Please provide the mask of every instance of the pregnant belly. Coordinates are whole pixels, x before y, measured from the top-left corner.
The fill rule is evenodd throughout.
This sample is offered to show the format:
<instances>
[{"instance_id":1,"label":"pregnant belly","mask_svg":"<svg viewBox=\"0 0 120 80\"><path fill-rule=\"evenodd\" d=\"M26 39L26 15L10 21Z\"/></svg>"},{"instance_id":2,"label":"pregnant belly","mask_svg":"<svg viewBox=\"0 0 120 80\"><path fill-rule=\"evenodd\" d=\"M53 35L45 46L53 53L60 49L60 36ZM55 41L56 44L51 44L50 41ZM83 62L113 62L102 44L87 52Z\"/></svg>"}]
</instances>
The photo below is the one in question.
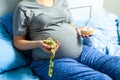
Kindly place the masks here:
<instances>
[{"instance_id":1,"label":"pregnant belly","mask_svg":"<svg viewBox=\"0 0 120 80\"><path fill-rule=\"evenodd\" d=\"M80 55L82 49L81 42L80 38L78 38L76 31L70 26L66 27L62 28L64 29L60 28L59 30L59 28L55 30L49 30L46 32L40 34L35 38L34 38L35 40L42 39L40 40L45 39L47 39L49 37L54 38L52 39L60 41L60 46L57 52L56 53L55 58L65 57L76 58ZM36 49L34 50L33 51L33 58L38 59L48 59L50 58L50 54L44 52L40 49Z\"/></svg>"}]
</instances>

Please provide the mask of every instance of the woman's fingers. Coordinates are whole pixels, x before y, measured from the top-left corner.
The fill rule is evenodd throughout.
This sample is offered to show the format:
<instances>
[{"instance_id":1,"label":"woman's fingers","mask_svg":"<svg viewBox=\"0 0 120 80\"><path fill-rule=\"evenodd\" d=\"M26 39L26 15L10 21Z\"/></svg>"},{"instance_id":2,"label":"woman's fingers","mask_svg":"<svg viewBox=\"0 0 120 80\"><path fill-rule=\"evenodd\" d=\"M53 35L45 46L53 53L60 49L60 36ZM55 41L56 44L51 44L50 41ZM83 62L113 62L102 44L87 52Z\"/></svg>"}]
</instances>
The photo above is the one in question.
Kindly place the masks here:
<instances>
[{"instance_id":1,"label":"woman's fingers","mask_svg":"<svg viewBox=\"0 0 120 80\"><path fill-rule=\"evenodd\" d=\"M91 35L80 35L83 37L87 38L93 36Z\"/></svg>"},{"instance_id":2,"label":"woman's fingers","mask_svg":"<svg viewBox=\"0 0 120 80\"><path fill-rule=\"evenodd\" d=\"M60 43L57 39L56 44L56 45L54 49L56 50L54 51L57 51L60 45Z\"/></svg>"},{"instance_id":3,"label":"woman's fingers","mask_svg":"<svg viewBox=\"0 0 120 80\"><path fill-rule=\"evenodd\" d=\"M42 42L41 49L45 51L46 52L51 54L51 50L50 52L51 48L49 45ZM60 45L60 43L57 39L56 44L55 49L54 47L55 53L57 51Z\"/></svg>"},{"instance_id":4,"label":"woman's fingers","mask_svg":"<svg viewBox=\"0 0 120 80\"><path fill-rule=\"evenodd\" d=\"M87 27L82 27L76 28L76 29L80 36L87 38L87 37L91 37L93 33L95 30L94 28L90 27L85 26Z\"/></svg>"},{"instance_id":5,"label":"woman's fingers","mask_svg":"<svg viewBox=\"0 0 120 80\"><path fill-rule=\"evenodd\" d=\"M41 48L41 49L48 53L52 53L50 51L50 46L42 42L41 45L42 43Z\"/></svg>"}]
</instances>

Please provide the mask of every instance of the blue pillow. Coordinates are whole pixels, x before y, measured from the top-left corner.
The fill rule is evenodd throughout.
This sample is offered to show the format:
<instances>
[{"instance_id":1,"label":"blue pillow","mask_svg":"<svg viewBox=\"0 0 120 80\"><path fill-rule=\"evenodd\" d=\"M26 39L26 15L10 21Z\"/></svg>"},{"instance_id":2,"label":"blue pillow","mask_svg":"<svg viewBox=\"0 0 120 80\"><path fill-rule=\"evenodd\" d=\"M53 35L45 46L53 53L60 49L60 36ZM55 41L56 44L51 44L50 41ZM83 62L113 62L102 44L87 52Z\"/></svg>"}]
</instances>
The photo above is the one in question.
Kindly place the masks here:
<instances>
[{"instance_id":1,"label":"blue pillow","mask_svg":"<svg viewBox=\"0 0 120 80\"><path fill-rule=\"evenodd\" d=\"M42 80L40 78L33 74L33 73L29 66L27 66L17 69L11 70L13 71L6 72L2 74L0 74L0 80Z\"/></svg>"},{"instance_id":2,"label":"blue pillow","mask_svg":"<svg viewBox=\"0 0 120 80\"><path fill-rule=\"evenodd\" d=\"M76 27L85 26L86 26L87 22L87 20L73 20L73 24L74 23Z\"/></svg>"},{"instance_id":3,"label":"blue pillow","mask_svg":"<svg viewBox=\"0 0 120 80\"><path fill-rule=\"evenodd\" d=\"M13 17L13 12L12 12L10 13L9 13L5 15L0 17L1 21L1 22L5 27L10 36L12 37L13 33L12 29Z\"/></svg>"},{"instance_id":4,"label":"blue pillow","mask_svg":"<svg viewBox=\"0 0 120 80\"><path fill-rule=\"evenodd\" d=\"M112 13L108 13L107 11L103 10L102 10L92 16L89 20L88 19L87 26L88 26L96 28L96 32L94 33L92 37L88 38L86 38L84 39L86 44L94 47L107 54L112 54L112 55L116 53L111 51L114 51L112 47L109 46L119 45L118 44L118 36L117 31L116 20L117 16L116 15Z\"/></svg>"},{"instance_id":5,"label":"blue pillow","mask_svg":"<svg viewBox=\"0 0 120 80\"><path fill-rule=\"evenodd\" d=\"M7 33L5 28L0 22L0 73L2 73L2 72L10 70L16 68L27 65L28 63L20 51L16 50L13 45L12 40L8 33Z\"/></svg>"}]
</instances>

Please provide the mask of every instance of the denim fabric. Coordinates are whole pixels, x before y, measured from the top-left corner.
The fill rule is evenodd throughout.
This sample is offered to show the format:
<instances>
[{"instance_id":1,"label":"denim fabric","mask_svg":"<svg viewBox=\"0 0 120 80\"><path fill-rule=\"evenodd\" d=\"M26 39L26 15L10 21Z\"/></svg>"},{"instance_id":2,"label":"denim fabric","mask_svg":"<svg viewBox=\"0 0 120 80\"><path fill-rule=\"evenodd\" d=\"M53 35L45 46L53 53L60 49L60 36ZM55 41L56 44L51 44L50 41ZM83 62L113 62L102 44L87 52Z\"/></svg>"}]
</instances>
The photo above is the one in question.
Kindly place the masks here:
<instances>
[{"instance_id":1,"label":"denim fabric","mask_svg":"<svg viewBox=\"0 0 120 80\"><path fill-rule=\"evenodd\" d=\"M49 60L43 60L37 61L33 61L31 65L32 68L38 76L42 78L42 80L62 80L60 79L65 80L113 80L111 79L116 80L120 80L120 57L118 57L106 55L98 51L94 48L86 46L85 47L84 45L83 50L81 54L77 59L65 58L54 59L53 61L54 61L53 73L53 77L50 78L48 75L48 72Z\"/></svg>"}]
</instances>

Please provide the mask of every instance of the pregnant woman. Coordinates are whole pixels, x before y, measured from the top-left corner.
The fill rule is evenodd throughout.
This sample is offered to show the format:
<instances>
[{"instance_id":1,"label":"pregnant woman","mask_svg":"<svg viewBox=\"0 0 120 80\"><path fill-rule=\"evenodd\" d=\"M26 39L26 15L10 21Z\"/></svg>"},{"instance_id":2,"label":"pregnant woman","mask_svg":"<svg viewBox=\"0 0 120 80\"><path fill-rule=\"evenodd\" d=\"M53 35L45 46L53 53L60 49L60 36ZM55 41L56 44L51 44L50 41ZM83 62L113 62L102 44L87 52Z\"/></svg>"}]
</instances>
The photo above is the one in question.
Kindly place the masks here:
<instances>
[{"instance_id":1,"label":"pregnant woman","mask_svg":"<svg viewBox=\"0 0 120 80\"><path fill-rule=\"evenodd\" d=\"M96 80L120 80L120 57L118 57L106 55L89 46L82 45L81 38L80 40L81 34L81 28L75 28L73 23L72 22L72 17L66 1L64 0L22 0L17 6L15 11L13 25L13 35L14 33L13 39L15 47L20 50L32 50L33 63L32 61L31 66L33 70L41 79L46 80ZM54 62L53 73L52 77L49 77L48 74L49 61L51 54L50 50L50 46L42 42L49 37L56 41L56 46L54 49L56 53L55 54L55 59L52 61ZM26 39L26 36L29 36L30 40ZM90 36L88 35L83 35L86 36Z\"/></svg>"}]
</instances>

